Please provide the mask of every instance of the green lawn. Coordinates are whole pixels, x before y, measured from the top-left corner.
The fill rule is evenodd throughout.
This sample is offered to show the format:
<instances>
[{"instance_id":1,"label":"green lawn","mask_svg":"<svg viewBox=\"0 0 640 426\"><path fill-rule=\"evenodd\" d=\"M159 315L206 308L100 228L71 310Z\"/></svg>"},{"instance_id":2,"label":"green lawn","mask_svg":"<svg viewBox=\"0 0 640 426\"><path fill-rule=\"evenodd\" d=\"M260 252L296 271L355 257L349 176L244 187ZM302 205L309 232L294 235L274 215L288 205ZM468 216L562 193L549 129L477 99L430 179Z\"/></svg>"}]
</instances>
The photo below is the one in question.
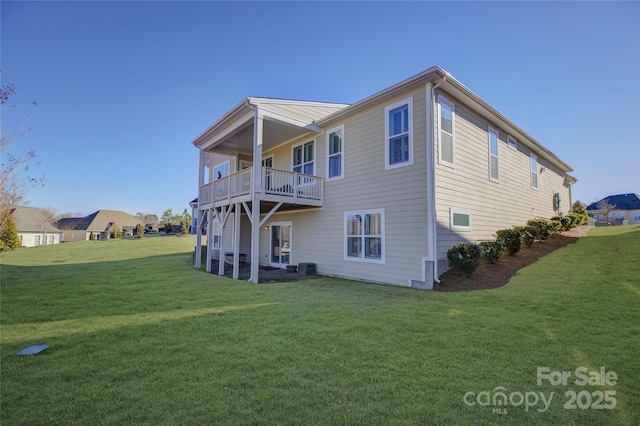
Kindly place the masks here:
<instances>
[{"instance_id":1,"label":"green lawn","mask_svg":"<svg viewBox=\"0 0 640 426\"><path fill-rule=\"evenodd\" d=\"M289 283L255 285L207 274L190 266L194 238L159 237L134 240L78 242L2 254L0 306L1 310L1 424L180 424L516 424L639 424L640 404L640 226L595 229L578 243L555 252L517 274L507 286L493 290L463 293L437 293L328 278ZM618 381L604 385L580 385L575 369L615 371ZM566 384L537 383L537 367L571 372ZM51 346L40 356L17 356L17 350L40 342ZM479 405L502 389L513 402L508 405ZM540 395L551 401L545 411ZM531 403L518 405L522 396ZM590 409L614 405L613 409Z\"/></svg>"}]
</instances>

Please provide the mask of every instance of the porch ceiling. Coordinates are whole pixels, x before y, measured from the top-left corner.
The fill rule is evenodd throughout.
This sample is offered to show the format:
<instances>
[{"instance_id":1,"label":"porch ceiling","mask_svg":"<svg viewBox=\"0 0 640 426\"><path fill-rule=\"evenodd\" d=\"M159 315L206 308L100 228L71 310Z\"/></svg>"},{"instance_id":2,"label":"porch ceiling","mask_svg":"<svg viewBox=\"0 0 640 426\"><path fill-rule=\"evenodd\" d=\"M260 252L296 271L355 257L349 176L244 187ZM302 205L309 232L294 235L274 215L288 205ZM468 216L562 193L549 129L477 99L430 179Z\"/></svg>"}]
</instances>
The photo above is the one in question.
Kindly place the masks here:
<instances>
[{"instance_id":1,"label":"porch ceiling","mask_svg":"<svg viewBox=\"0 0 640 426\"><path fill-rule=\"evenodd\" d=\"M263 153L283 143L306 134L313 134L308 129L279 121L265 117L263 124ZM235 131L213 147L217 151L223 151L233 153L240 153L252 155L253 151L253 147L254 127L253 120L249 120Z\"/></svg>"}]
</instances>

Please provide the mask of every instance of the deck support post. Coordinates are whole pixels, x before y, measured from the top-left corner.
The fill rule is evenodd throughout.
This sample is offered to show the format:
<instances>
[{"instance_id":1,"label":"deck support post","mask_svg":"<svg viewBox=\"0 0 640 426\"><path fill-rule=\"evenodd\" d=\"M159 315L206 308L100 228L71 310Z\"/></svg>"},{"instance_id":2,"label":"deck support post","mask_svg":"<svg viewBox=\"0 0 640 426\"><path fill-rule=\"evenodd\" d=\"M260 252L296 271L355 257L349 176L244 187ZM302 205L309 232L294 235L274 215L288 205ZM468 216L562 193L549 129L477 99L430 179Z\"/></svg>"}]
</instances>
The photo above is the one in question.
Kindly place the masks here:
<instances>
[{"instance_id":1,"label":"deck support post","mask_svg":"<svg viewBox=\"0 0 640 426\"><path fill-rule=\"evenodd\" d=\"M233 266L233 270L232 279L238 279L239 277L240 239L240 232L241 208L239 204L236 204L235 208L234 231L234 239L233 241L234 245Z\"/></svg>"},{"instance_id":2,"label":"deck support post","mask_svg":"<svg viewBox=\"0 0 640 426\"><path fill-rule=\"evenodd\" d=\"M262 155L263 133L263 114L258 107L255 108L254 125L253 150L253 160L251 194L252 201L251 238L251 276L250 281L256 284L258 283L259 265L259 258L260 254L259 249L260 225L260 202L262 194Z\"/></svg>"}]
</instances>

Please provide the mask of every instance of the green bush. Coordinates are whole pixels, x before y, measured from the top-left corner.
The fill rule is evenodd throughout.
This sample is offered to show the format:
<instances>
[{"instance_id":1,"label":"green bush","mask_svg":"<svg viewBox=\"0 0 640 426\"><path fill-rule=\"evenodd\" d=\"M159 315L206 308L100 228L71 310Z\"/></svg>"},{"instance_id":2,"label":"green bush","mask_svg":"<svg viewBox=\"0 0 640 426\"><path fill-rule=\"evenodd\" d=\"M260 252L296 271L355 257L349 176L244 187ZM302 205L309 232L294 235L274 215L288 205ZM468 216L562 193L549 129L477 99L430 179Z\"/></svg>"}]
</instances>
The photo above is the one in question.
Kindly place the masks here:
<instances>
[{"instance_id":1,"label":"green bush","mask_svg":"<svg viewBox=\"0 0 640 426\"><path fill-rule=\"evenodd\" d=\"M144 234L144 230L145 228L143 224L142 223L138 223L136 226L136 238L140 238L139 239L143 238Z\"/></svg>"},{"instance_id":2,"label":"green bush","mask_svg":"<svg viewBox=\"0 0 640 426\"><path fill-rule=\"evenodd\" d=\"M89 239L90 240L92 241L96 239L94 233L92 232L90 232Z\"/></svg>"},{"instance_id":3,"label":"green bush","mask_svg":"<svg viewBox=\"0 0 640 426\"><path fill-rule=\"evenodd\" d=\"M573 223L573 219L570 215L570 213L563 216L555 216L550 219L550 221L556 221L560 223L560 231L566 231L570 229L574 226Z\"/></svg>"},{"instance_id":4,"label":"green bush","mask_svg":"<svg viewBox=\"0 0 640 426\"><path fill-rule=\"evenodd\" d=\"M532 227L534 232L534 238L537 240L543 240L541 241L547 240L550 236L552 230L548 220L544 219L532 219L526 222L527 225Z\"/></svg>"},{"instance_id":5,"label":"green bush","mask_svg":"<svg viewBox=\"0 0 640 426\"><path fill-rule=\"evenodd\" d=\"M491 264L496 263L501 257L504 251L504 246L501 240L497 240L495 241L485 241L480 243L481 252L481 257Z\"/></svg>"},{"instance_id":6,"label":"green bush","mask_svg":"<svg viewBox=\"0 0 640 426\"><path fill-rule=\"evenodd\" d=\"M495 235L498 241L500 241L506 250L508 254L513 256L520 251L521 245L521 235L517 230L513 229L504 229L496 231Z\"/></svg>"},{"instance_id":7,"label":"green bush","mask_svg":"<svg viewBox=\"0 0 640 426\"><path fill-rule=\"evenodd\" d=\"M2 252L14 249L20 247L20 242L16 225L12 217L5 217L6 223L5 221L4 228L0 237L0 252Z\"/></svg>"},{"instance_id":8,"label":"green bush","mask_svg":"<svg viewBox=\"0 0 640 426\"><path fill-rule=\"evenodd\" d=\"M520 226L514 226L514 230L519 233L521 242L525 247L530 248L535 240L535 228L525 225Z\"/></svg>"},{"instance_id":9,"label":"green bush","mask_svg":"<svg viewBox=\"0 0 640 426\"><path fill-rule=\"evenodd\" d=\"M549 236L553 236L563 230L563 226L561 220L551 219L548 221L549 231Z\"/></svg>"},{"instance_id":10,"label":"green bush","mask_svg":"<svg viewBox=\"0 0 640 426\"><path fill-rule=\"evenodd\" d=\"M481 249L478 245L470 243L459 243L448 250L447 255L448 263L450 267L459 271L460 271L463 277L468 277L476 270L480 263L481 257Z\"/></svg>"}]
</instances>

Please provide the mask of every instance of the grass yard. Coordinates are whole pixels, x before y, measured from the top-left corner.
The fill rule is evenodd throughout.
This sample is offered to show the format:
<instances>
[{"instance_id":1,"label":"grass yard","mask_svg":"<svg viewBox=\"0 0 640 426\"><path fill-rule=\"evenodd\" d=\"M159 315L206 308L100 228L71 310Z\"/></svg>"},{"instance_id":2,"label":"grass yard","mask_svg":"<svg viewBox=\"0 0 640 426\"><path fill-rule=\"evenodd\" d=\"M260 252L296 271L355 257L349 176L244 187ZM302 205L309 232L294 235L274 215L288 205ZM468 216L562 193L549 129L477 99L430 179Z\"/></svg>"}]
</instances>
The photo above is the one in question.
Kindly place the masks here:
<instances>
[{"instance_id":1,"label":"grass yard","mask_svg":"<svg viewBox=\"0 0 640 426\"><path fill-rule=\"evenodd\" d=\"M34 424L324 424L570 424L638 425L640 419L640 226L595 229L578 243L556 251L518 273L507 286L492 290L456 293L428 292L328 278L288 283L254 285L209 274L191 267L194 238L157 237L134 240L76 242L2 254L0 306L1 425ZM575 370L583 366L589 371L614 371L618 380L601 385L583 385ZM537 383L537 367L570 372L566 384ZM17 350L40 342L51 346L40 356L17 356ZM505 392L508 406L493 397Z\"/></svg>"}]
</instances>

